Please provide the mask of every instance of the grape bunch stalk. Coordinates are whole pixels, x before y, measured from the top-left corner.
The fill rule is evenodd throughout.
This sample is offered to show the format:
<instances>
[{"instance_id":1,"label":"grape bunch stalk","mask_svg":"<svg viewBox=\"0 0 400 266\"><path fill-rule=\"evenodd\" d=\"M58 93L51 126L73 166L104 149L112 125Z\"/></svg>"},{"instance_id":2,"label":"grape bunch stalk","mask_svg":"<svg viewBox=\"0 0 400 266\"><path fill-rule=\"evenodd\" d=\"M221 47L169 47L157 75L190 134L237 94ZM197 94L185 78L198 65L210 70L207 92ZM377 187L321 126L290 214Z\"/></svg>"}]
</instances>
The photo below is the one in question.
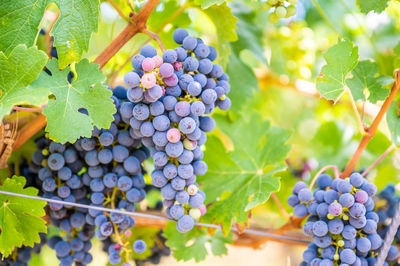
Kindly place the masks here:
<instances>
[{"instance_id":1,"label":"grape bunch stalk","mask_svg":"<svg viewBox=\"0 0 400 266\"><path fill-rule=\"evenodd\" d=\"M374 196L377 191L376 186L366 180L358 173L353 173L348 179L332 179L329 175L325 174L320 175L317 180L318 188L313 192L310 191L305 183L301 181L296 184L293 189L293 193L288 199L288 204L294 208L294 215L301 218L309 215L306 222L303 227L303 232L305 235L313 238L313 240L303 254L303 261L301 265L322 265L326 266L347 265L375 265L376 258L383 243L381 236L377 232L377 228L379 220L379 216L374 210ZM395 257L387 256L386 266L397 258L397 254Z\"/></svg>"},{"instance_id":2,"label":"grape bunch stalk","mask_svg":"<svg viewBox=\"0 0 400 266\"><path fill-rule=\"evenodd\" d=\"M203 175L207 172L207 164L202 160L204 155L201 146L205 144L207 138L205 133L213 130L215 126L215 120L209 116L217 106L222 110L228 110L231 105L231 100L226 95L230 92L229 77L220 65L212 63L217 57L217 52L215 48L205 44L201 39L190 36L186 30L178 28L174 31L173 38L176 43L182 45L172 49L168 49L163 52L162 57L157 55L157 51L152 45L146 45L141 48L140 53L132 58L132 64L133 70L125 74L124 80L127 87L127 98L129 102L121 104L121 119L130 123L129 133L136 140L140 140L144 146L151 148L151 155L154 161L155 169L151 174L152 184L161 189L167 215L171 218L177 220L177 229L181 232L187 232L193 228L195 221L205 213L205 194L199 190L195 177Z\"/></svg>"}]
</instances>

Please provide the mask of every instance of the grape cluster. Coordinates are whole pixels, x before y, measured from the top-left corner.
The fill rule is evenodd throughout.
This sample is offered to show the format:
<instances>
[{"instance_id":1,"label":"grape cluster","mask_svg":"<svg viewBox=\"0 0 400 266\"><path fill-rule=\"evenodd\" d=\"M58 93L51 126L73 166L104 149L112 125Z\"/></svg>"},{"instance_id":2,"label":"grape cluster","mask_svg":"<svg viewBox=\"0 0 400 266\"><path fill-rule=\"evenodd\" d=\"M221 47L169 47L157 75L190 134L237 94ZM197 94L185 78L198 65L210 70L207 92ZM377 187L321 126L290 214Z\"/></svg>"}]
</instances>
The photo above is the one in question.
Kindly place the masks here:
<instances>
[{"instance_id":1,"label":"grape cluster","mask_svg":"<svg viewBox=\"0 0 400 266\"><path fill-rule=\"evenodd\" d=\"M129 132L133 139L140 140L147 148L152 148L151 154L154 161L155 169L151 174L152 184L161 189L161 193L164 199L164 204L167 208L166 212L169 217L177 220L177 229L181 232L187 232L193 228L195 220L205 213L206 209L203 203L205 199L205 194L199 190L196 181L196 176L205 174L207 170L207 164L202 160L203 154L201 147L205 143L207 138L205 133L213 130L215 126L215 120L208 115L212 113L217 105L221 110L229 109L232 101L225 95L230 92L229 78L220 65L212 63L217 57L217 53L214 47L204 44L202 40L191 36L183 29L176 29L173 34L174 41L181 46L163 52L162 57L158 56L155 48L150 45L146 45L141 48L140 53L132 58L133 70L125 74L124 79L125 83L128 87L127 94L128 101L121 105L121 120L131 123Z\"/></svg>"},{"instance_id":2,"label":"grape cluster","mask_svg":"<svg viewBox=\"0 0 400 266\"><path fill-rule=\"evenodd\" d=\"M378 230L378 234L383 238L384 238L391 223L393 217L394 217L396 209L398 206L400 199L400 197L395 193L395 189L394 185L390 184L385 187L376 197L376 212L379 217ZM392 259L398 257L398 250L392 246L389 250L388 257ZM400 228L398 228L393 244L400 244ZM399 262L393 265L400 265Z\"/></svg>"},{"instance_id":3,"label":"grape cluster","mask_svg":"<svg viewBox=\"0 0 400 266\"><path fill-rule=\"evenodd\" d=\"M62 144L42 138L36 142L38 149L33 155L32 162L41 183L41 188L44 197L64 201L131 211L135 211L135 204L145 199L145 184L141 163L151 157L148 149L142 146L140 140L133 139L128 129L130 125L121 118L124 116L127 91L124 87L119 86L114 89L112 98L117 110L114 120L109 129L94 129L91 138L82 138L73 143ZM75 264L85 265L91 262L92 258L89 252L91 245L91 239L95 236L99 239L104 241L109 239L116 242L109 250L109 262L114 265L119 264L122 260L122 255L132 249L132 243L128 243L129 229L135 225L134 218L114 212L109 213L83 208L77 208L66 205L50 203L49 208L51 223L68 234L64 237L53 237L49 245L54 248L62 266ZM139 248L139 252L144 252Z\"/></svg>"},{"instance_id":4,"label":"grape cluster","mask_svg":"<svg viewBox=\"0 0 400 266\"><path fill-rule=\"evenodd\" d=\"M12 254L5 258L4 259L2 254L0 254L2 258L0 261L0 266L27 266L32 257L32 253L34 253L39 254L43 245L46 244L46 235L42 233L38 235L40 236L40 242L35 244L33 247L29 247L25 246L15 249Z\"/></svg>"},{"instance_id":5,"label":"grape cluster","mask_svg":"<svg viewBox=\"0 0 400 266\"><path fill-rule=\"evenodd\" d=\"M374 202L373 198L376 193L377 189L375 185L367 181L358 173L354 173L347 179L332 179L329 175L325 174L320 175L317 180L318 188L312 193L304 182L298 182L293 189L293 194L287 199L290 206L294 207L294 214L298 217L303 217L310 215L303 227L303 233L307 236L313 237L313 241L303 253L304 265L375 265L376 257L383 243L382 239L377 232L377 225L379 221L379 217L374 211ZM387 257L387 260L390 261L396 258Z\"/></svg>"},{"instance_id":6,"label":"grape cluster","mask_svg":"<svg viewBox=\"0 0 400 266\"><path fill-rule=\"evenodd\" d=\"M280 18L287 18L292 16L296 14L296 9L295 5L297 4L297 0L267 0L266 3L265 9L268 9L273 10L269 15L269 21L272 23L276 23L278 22Z\"/></svg>"}]
</instances>

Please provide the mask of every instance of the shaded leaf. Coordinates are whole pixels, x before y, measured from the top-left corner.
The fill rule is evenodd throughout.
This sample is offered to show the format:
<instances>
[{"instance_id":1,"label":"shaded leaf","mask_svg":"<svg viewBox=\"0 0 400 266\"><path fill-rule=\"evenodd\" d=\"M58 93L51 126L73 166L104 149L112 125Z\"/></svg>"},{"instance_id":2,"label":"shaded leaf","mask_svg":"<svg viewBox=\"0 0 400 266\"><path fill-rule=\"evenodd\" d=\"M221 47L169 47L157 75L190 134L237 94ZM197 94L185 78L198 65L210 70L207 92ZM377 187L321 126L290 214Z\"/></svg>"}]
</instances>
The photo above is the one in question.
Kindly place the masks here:
<instances>
[{"instance_id":1,"label":"shaded leaf","mask_svg":"<svg viewBox=\"0 0 400 266\"><path fill-rule=\"evenodd\" d=\"M41 88L33 89L28 87L39 75L46 63L47 59L47 55L42 51L40 51L35 47L28 48L24 45L19 45L14 48L8 57L2 52L0 52L0 119L9 113L14 105L23 104L40 105L46 103L48 98L49 92L49 88Z\"/></svg>"},{"instance_id":2,"label":"shaded leaf","mask_svg":"<svg viewBox=\"0 0 400 266\"><path fill-rule=\"evenodd\" d=\"M246 100L252 97L254 91L259 91L258 83L257 79L252 69L242 62L236 54L232 53L229 60L229 64L227 66L226 71L230 78L231 90L228 95L232 100L232 104L231 111L240 111L242 107Z\"/></svg>"},{"instance_id":3,"label":"shaded leaf","mask_svg":"<svg viewBox=\"0 0 400 266\"><path fill-rule=\"evenodd\" d=\"M88 50L89 42L92 32L96 32L98 27L99 0L56 0L56 3L60 10L60 15L50 33L54 38L54 45L57 49L59 60L59 64L60 68L64 68L69 64L75 61L77 62L81 59L83 52Z\"/></svg>"}]
</instances>

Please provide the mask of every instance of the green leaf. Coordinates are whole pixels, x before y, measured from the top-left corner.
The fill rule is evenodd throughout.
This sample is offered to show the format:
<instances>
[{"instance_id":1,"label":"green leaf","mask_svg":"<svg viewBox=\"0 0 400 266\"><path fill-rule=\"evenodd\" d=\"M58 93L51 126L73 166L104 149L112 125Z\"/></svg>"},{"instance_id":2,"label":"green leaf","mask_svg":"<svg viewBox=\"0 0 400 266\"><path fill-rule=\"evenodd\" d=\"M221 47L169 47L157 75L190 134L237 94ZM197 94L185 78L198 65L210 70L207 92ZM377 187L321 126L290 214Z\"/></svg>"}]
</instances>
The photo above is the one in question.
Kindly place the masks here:
<instances>
[{"instance_id":1,"label":"green leaf","mask_svg":"<svg viewBox=\"0 0 400 266\"><path fill-rule=\"evenodd\" d=\"M202 11L211 19L215 25L217 34L218 42L219 62L224 68L227 64L231 49L229 43L237 40L237 34L235 33L237 18L233 15L231 9L224 3L220 5L214 5Z\"/></svg>"},{"instance_id":2,"label":"green leaf","mask_svg":"<svg viewBox=\"0 0 400 266\"><path fill-rule=\"evenodd\" d=\"M358 0L358 4L360 5L361 12L365 13L366 14L370 12L370 11L374 11L379 13L385 10L386 7L389 0Z\"/></svg>"},{"instance_id":3,"label":"green leaf","mask_svg":"<svg viewBox=\"0 0 400 266\"><path fill-rule=\"evenodd\" d=\"M24 45L19 45L14 48L8 57L2 52L0 52L0 119L9 113L14 105L21 104L41 105L47 102L49 91L47 88L32 89L28 87L39 75L46 63L47 59L47 55L42 51L40 51L35 47L28 48Z\"/></svg>"},{"instance_id":4,"label":"green leaf","mask_svg":"<svg viewBox=\"0 0 400 266\"><path fill-rule=\"evenodd\" d=\"M47 202L0 194L0 226L1 230L0 239L0 251L3 256L6 257L11 254L11 253L15 247L20 247L23 245L33 247L34 243L39 243L40 241L39 233L46 233L47 229L45 221L39 217L46 215L44 208ZM24 188L26 182L24 177L15 176L11 179L6 179L0 190L17 193L35 196L38 194L38 190L32 187Z\"/></svg>"},{"instance_id":5,"label":"green leaf","mask_svg":"<svg viewBox=\"0 0 400 266\"><path fill-rule=\"evenodd\" d=\"M56 59L51 59L46 66L51 75L44 70L39 77L31 86L39 88L50 88L56 99L51 99L43 110L43 114L47 115L47 122L46 131L49 132L49 138L60 143L72 142L81 137L90 137L94 126L98 128L109 128L110 124L114 120L113 115L116 111L111 97L112 93L102 82L106 79L104 75L99 69L98 64L91 63L85 59L76 64L76 69L77 77L70 85L67 79L70 70L69 66L62 70L58 70L58 64ZM89 116L78 111L82 108L87 109Z\"/></svg>"},{"instance_id":6,"label":"green leaf","mask_svg":"<svg viewBox=\"0 0 400 266\"><path fill-rule=\"evenodd\" d=\"M221 232L222 231L218 231L212 236L208 235L207 230L201 228L195 227L190 231L184 234L177 231L176 226L176 222L169 222L164 230L163 236L167 238L166 245L173 251L173 255L179 262L180 260L187 261L194 259L197 263L205 259L208 253L205 244L211 244L211 251L214 256L221 256L227 254L226 244L231 244L233 235L232 233L225 237Z\"/></svg>"},{"instance_id":7,"label":"green leaf","mask_svg":"<svg viewBox=\"0 0 400 266\"><path fill-rule=\"evenodd\" d=\"M233 220L242 224L248 221L248 212L253 208L267 201L271 192L278 191L280 187L280 178L274 174L286 168L284 160L290 148L286 143L290 134L286 130L276 127L272 127L268 121L264 121L260 114L255 112L249 112L248 116L237 119L235 123L229 125L229 129L218 121L220 128L225 128L225 134L229 134L234 147L233 151L227 151L220 140L213 136L209 137L204 157L209 167L206 175L198 178L199 182L204 184L203 188L207 196L207 202L214 202L203 218L205 222L221 224L225 233L229 231Z\"/></svg>"},{"instance_id":8,"label":"green leaf","mask_svg":"<svg viewBox=\"0 0 400 266\"><path fill-rule=\"evenodd\" d=\"M254 56L261 62L267 65L267 61L264 56L263 37L263 30L262 25L256 23L255 16L256 18L257 13L245 5L244 4L236 3L232 9L235 15L238 19L237 25L238 27L237 32L238 36L238 40L231 45L234 52L239 55L241 50L247 50L251 51Z\"/></svg>"},{"instance_id":9,"label":"green leaf","mask_svg":"<svg viewBox=\"0 0 400 266\"><path fill-rule=\"evenodd\" d=\"M71 63L80 60L84 51L87 51L89 46L89 42L92 32L96 32L98 27L99 0L56 0L56 3L60 10L60 15L50 33L51 36L54 36L54 45L57 49L57 53L59 58L59 64L60 68L64 68Z\"/></svg>"},{"instance_id":10,"label":"green leaf","mask_svg":"<svg viewBox=\"0 0 400 266\"><path fill-rule=\"evenodd\" d=\"M344 92L345 82L346 76L356 67L358 60L358 47L353 47L353 42L346 40L341 40L334 46L328 49L328 51L323 55L327 63L326 65L322 67L321 73L317 79L317 88L322 96L329 100L333 100L337 101Z\"/></svg>"},{"instance_id":11,"label":"green leaf","mask_svg":"<svg viewBox=\"0 0 400 266\"><path fill-rule=\"evenodd\" d=\"M222 4L226 0L195 0L194 2L198 5L200 5L202 9L205 9L215 4L218 5Z\"/></svg>"},{"instance_id":12,"label":"green leaf","mask_svg":"<svg viewBox=\"0 0 400 266\"><path fill-rule=\"evenodd\" d=\"M17 46L20 44L25 44L29 47L33 45L39 29L39 25L41 21L48 2L47 0L4 0L0 2L0 45L0 51L3 51L7 55Z\"/></svg>"},{"instance_id":13,"label":"green leaf","mask_svg":"<svg viewBox=\"0 0 400 266\"><path fill-rule=\"evenodd\" d=\"M226 71L230 78L231 90L228 95L232 102L232 106L230 110L238 112L246 101L248 99L252 97L254 91L259 91L258 83L257 79L252 69L242 62L236 54L232 53L230 57L228 67L227 65Z\"/></svg>"},{"instance_id":14,"label":"green leaf","mask_svg":"<svg viewBox=\"0 0 400 266\"><path fill-rule=\"evenodd\" d=\"M398 146L400 145L400 100L396 100L398 101L393 101L386 114L388 126L392 136L392 140L395 145Z\"/></svg>"},{"instance_id":15,"label":"green leaf","mask_svg":"<svg viewBox=\"0 0 400 266\"><path fill-rule=\"evenodd\" d=\"M356 67L352 72L354 78L346 80L346 84L350 89L355 100L366 100L365 90L369 90L368 100L373 103L375 103L380 100L384 100L389 94L389 90L382 87L382 85L388 85L386 84L382 84L387 82L386 78L379 77L379 70L377 64L368 60L363 60L365 61L360 61Z\"/></svg>"}]
</instances>

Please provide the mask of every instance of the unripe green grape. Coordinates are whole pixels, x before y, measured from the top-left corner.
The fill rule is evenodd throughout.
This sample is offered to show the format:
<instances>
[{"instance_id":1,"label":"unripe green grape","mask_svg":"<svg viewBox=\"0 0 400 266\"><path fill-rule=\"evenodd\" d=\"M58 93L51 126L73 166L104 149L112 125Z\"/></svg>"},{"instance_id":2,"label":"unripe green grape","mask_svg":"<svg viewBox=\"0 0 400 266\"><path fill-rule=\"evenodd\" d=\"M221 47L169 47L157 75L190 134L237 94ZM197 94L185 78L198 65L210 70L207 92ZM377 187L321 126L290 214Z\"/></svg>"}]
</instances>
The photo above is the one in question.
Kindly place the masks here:
<instances>
[{"instance_id":1,"label":"unripe green grape","mask_svg":"<svg viewBox=\"0 0 400 266\"><path fill-rule=\"evenodd\" d=\"M267 3L272 6L277 4L278 2L278 0L267 0Z\"/></svg>"},{"instance_id":2,"label":"unripe green grape","mask_svg":"<svg viewBox=\"0 0 400 266\"><path fill-rule=\"evenodd\" d=\"M286 17L290 17L296 14L296 10L297 11L295 6L291 5L292 6L288 6L286 9L287 12Z\"/></svg>"},{"instance_id":3,"label":"unripe green grape","mask_svg":"<svg viewBox=\"0 0 400 266\"><path fill-rule=\"evenodd\" d=\"M279 21L279 17L274 13L270 13L268 17L269 22L273 24L275 24Z\"/></svg>"},{"instance_id":4,"label":"unripe green grape","mask_svg":"<svg viewBox=\"0 0 400 266\"><path fill-rule=\"evenodd\" d=\"M189 211L189 215L195 220L198 220L200 218L201 214L201 213L200 209L194 208L196 209L192 209Z\"/></svg>"},{"instance_id":5,"label":"unripe green grape","mask_svg":"<svg viewBox=\"0 0 400 266\"><path fill-rule=\"evenodd\" d=\"M286 16L287 12L285 7L281 6L280 6L276 8L275 13L276 14L278 18L284 18Z\"/></svg>"}]
</instances>

